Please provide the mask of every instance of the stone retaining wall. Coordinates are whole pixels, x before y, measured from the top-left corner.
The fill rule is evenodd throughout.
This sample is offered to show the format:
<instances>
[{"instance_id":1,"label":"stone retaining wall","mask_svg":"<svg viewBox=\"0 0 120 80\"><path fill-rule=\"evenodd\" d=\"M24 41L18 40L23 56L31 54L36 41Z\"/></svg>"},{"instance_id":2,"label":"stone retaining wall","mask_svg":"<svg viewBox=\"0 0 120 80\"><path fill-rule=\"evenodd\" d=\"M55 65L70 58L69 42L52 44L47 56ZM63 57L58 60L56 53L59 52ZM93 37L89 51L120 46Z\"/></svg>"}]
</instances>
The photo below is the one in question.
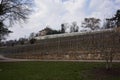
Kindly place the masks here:
<instances>
[{"instance_id":1,"label":"stone retaining wall","mask_svg":"<svg viewBox=\"0 0 120 80\"><path fill-rule=\"evenodd\" d=\"M120 59L120 33L113 30L105 30L107 31L102 31L90 33L70 36L58 37L54 38L44 39L38 40L36 44L26 45L20 46L8 47L0 48L0 54L11 57L18 58L27 58L48 59L64 59L71 60L82 59L99 60L104 59L107 54L108 56L109 52L113 57L114 55L114 59Z\"/></svg>"}]
</instances>

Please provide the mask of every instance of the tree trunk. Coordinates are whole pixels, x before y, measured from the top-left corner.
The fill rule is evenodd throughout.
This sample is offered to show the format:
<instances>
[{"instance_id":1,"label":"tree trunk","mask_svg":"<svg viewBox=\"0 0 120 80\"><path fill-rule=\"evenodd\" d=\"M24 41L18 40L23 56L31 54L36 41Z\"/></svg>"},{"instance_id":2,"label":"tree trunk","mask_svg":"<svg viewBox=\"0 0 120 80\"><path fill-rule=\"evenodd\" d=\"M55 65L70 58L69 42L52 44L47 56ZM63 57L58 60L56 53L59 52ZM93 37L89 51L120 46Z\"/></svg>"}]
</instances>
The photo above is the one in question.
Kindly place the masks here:
<instances>
[{"instance_id":1,"label":"tree trunk","mask_svg":"<svg viewBox=\"0 0 120 80\"><path fill-rule=\"evenodd\" d=\"M107 52L105 58L106 56L106 69L109 70L112 68L112 63L113 57L112 52Z\"/></svg>"}]
</instances>

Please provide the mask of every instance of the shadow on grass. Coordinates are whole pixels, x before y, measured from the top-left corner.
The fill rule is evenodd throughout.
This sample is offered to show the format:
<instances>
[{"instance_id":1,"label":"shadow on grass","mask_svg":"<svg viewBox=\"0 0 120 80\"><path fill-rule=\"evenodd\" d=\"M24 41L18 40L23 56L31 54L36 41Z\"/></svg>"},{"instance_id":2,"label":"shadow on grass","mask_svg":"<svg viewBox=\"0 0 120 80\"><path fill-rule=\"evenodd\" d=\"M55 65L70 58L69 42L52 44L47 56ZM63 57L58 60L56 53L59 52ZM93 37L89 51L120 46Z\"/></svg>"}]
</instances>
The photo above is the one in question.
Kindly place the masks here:
<instances>
[{"instance_id":1,"label":"shadow on grass","mask_svg":"<svg viewBox=\"0 0 120 80\"><path fill-rule=\"evenodd\" d=\"M89 74L89 76L93 77L90 79L97 80L120 80L120 68L112 68L109 70L108 70L105 68L94 68L94 69L89 71L90 76Z\"/></svg>"},{"instance_id":2,"label":"shadow on grass","mask_svg":"<svg viewBox=\"0 0 120 80\"><path fill-rule=\"evenodd\" d=\"M108 76L106 75L111 76L117 76L115 77L120 76L120 68L112 68L108 70L105 68L96 68L92 71L97 75L100 76L100 75L104 75Z\"/></svg>"}]
</instances>

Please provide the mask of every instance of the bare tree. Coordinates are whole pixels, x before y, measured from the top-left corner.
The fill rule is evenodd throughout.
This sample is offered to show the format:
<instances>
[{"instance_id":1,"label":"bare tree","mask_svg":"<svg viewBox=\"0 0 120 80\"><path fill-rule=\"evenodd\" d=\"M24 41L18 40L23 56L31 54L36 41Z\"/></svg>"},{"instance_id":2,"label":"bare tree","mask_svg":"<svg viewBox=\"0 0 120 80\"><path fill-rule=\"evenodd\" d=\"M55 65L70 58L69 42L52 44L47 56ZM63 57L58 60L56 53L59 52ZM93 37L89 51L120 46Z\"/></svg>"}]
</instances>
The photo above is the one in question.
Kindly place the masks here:
<instances>
[{"instance_id":1,"label":"bare tree","mask_svg":"<svg viewBox=\"0 0 120 80\"><path fill-rule=\"evenodd\" d=\"M61 26L61 32L64 33L65 33L67 27L67 23L62 23Z\"/></svg>"},{"instance_id":2,"label":"bare tree","mask_svg":"<svg viewBox=\"0 0 120 80\"><path fill-rule=\"evenodd\" d=\"M29 39L35 38L35 35L37 35L33 32L32 32L29 37Z\"/></svg>"},{"instance_id":3,"label":"bare tree","mask_svg":"<svg viewBox=\"0 0 120 80\"><path fill-rule=\"evenodd\" d=\"M103 50L101 50L103 54L103 56L106 62L106 69L109 70L112 68L112 62L114 58L117 54L119 50L117 49L118 47L118 43L117 38L119 38L120 34L119 36L119 31L114 31L116 32L110 32L110 33L105 35L104 33L104 38L102 38L100 39L104 42L102 42L102 46L101 49ZM102 33L102 35L103 35L103 34Z\"/></svg>"},{"instance_id":4,"label":"bare tree","mask_svg":"<svg viewBox=\"0 0 120 80\"><path fill-rule=\"evenodd\" d=\"M3 35L7 35L12 32L5 27L2 26L6 26L1 22L0 23L0 43L2 39L5 39L5 36Z\"/></svg>"},{"instance_id":5,"label":"bare tree","mask_svg":"<svg viewBox=\"0 0 120 80\"><path fill-rule=\"evenodd\" d=\"M86 28L90 28L92 30L99 29L100 25L99 27L100 23L100 19L92 18L85 18L83 24L82 22L82 27Z\"/></svg>"},{"instance_id":6,"label":"bare tree","mask_svg":"<svg viewBox=\"0 0 120 80\"><path fill-rule=\"evenodd\" d=\"M33 0L0 0L0 23L4 24L2 25L0 25L0 28L9 29L7 28L13 25L13 24L19 22L19 23L24 22L28 19L28 14L30 14L31 8L30 7L32 3L31 1ZM8 33L6 31L4 35L0 33L0 39L2 39L2 37L6 34ZM7 24L4 23L7 22ZM2 31L4 32L3 29ZM8 26L5 26L6 25Z\"/></svg>"},{"instance_id":7,"label":"bare tree","mask_svg":"<svg viewBox=\"0 0 120 80\"><path fill-rule=\"evenodd\" d=\"M106 69L109 70L112 68L112 64L113 58L115 54L114 52L113 54L113 49L111 48L107 48L109 49L104 49L102 50L104 57L104 58L106 62Z\"/></svg>"},{"instance_id":8,"label":"bare tree","mask_svg":"<svg viewBox=\"0 0 120 80\"><path fill-rule=\"evenodd\" d=\"M105 29L114 28L115 26L115 22L108 19L107 18L103 25L104 30Z\"/></svg>"},{"instance_id":9,"label":"bare tree","mask_svg":"<svg viewBox=\"0 0 120 80\"><path fill-rule=\"evenodd\" d=\"M70 28L70 32L78 32L79 30L79 25L78 27L77 22L73 22Z\"/></svg>"}]
</instances>

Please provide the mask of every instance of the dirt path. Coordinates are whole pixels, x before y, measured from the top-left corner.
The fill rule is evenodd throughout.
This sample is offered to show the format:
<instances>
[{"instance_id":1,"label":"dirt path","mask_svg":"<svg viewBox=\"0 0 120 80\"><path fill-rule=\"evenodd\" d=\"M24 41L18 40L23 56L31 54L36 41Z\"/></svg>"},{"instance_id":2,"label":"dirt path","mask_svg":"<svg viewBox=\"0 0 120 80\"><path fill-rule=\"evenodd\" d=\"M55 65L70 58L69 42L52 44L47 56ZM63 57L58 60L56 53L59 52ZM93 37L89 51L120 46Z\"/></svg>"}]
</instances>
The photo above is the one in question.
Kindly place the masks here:
<instances>
[{"instance_id":1,"label":"dirt path","mask_svg":"<svg viewBox=\"0 0 120 80\"><path fill-rule=\"evenodd\" d=\"M8 58L1 55L0 56L0 62L15 62L28 61L47 61L45 62L49 61L53 61L54 62L59 61L72 62L107 62L104 60L47 60L33 59L18 59ZM113 60L113 62L120 62L120 60Z\"/></svg>"}]
</instances>

